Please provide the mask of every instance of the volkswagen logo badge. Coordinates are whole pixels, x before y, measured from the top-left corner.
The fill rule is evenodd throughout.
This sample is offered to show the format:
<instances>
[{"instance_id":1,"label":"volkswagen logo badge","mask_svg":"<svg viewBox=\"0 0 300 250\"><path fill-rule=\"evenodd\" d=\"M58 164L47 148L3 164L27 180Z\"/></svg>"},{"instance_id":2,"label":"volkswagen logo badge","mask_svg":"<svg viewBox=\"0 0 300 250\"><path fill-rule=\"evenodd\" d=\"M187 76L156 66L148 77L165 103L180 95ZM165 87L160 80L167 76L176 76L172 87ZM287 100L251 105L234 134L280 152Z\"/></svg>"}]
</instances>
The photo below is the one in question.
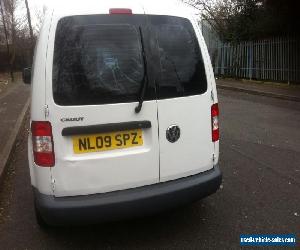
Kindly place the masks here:
<instances>
[{"instance_id":1,"label":"volkswagen logo badge","mask_svg":"<svg viewBox=\"0 0 300 250\"><path fill-rule=\"evenodd\" d=\"M180 128L176 125L173 125L169 127L166 132L166 137L169 142L174 143L179 140L181 133L181 132Z\"/></svg>"}]
</instances>

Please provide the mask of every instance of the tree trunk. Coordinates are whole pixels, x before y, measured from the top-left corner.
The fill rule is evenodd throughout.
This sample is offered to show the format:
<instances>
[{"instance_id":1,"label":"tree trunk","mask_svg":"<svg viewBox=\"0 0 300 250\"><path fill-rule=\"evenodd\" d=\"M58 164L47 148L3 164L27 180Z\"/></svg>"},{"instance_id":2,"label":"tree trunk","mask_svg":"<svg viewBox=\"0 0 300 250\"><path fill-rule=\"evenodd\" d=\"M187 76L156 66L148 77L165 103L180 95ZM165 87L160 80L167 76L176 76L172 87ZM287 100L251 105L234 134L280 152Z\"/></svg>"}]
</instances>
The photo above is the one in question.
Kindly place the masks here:
<instances>
[{"instance_id":1,"label":"tree trunk","mask_svg":"<svg viewBox=\"0 0 300 250\"><path fill-rule=\"evenodd\" d=\"M2 0L0 0L0 9L2 17L3 26L5 35L7 50L7 60L9 61L10 69L11 80L14 81L13 67L10 59L10 52L8 39L8 35L7 31L6 24L4 16L4 12L2 2Z\"/></svg>"},{"instance_id":2,"label":"tree trunk","mask_svg":"<svg viewBox=\"0 0 300 250\"><path fill-rule=\"evenodd\" d=\"M31 57L30 64L32 64L34 51L34 38L32 26L31 19L30 11L28 3L28 0L25 0L25 3L27 12L27 16L30 33L31 41L31 55L30 55Z\"/></svg>"}]
</instances>

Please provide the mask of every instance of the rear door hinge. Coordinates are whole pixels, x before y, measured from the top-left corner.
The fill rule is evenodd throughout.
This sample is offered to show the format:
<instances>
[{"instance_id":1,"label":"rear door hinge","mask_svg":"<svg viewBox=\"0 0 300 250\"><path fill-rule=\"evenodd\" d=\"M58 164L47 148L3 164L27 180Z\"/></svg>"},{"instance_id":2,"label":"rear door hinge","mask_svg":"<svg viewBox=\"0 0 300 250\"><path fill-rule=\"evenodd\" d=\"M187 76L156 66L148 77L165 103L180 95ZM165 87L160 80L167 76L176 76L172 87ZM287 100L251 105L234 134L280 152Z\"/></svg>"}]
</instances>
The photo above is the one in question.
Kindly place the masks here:
<instances>
[{"instance_id":1,"label":"rear door hinge","mask_svg":"<svg viewBox=\"0 0 300 250\"><path fill-rule=\"evenodd\" d=\"M211 99L214 104L215 98L214 97L214 93L212 89L211 94Z\"/></svg>"},{"instance_id":2,"label":"rear door hinge","mask_svg":"<svg viewBox=\"0 0 300 250\"><path fill-rule=\"evenodd\" d=\"M52 179L51 182L51 188L54 193L55 190L55 179Z\"/></svg>"},{"instance_id":3,"label":"rear door hinge","mask_svg":"<svg viewBox=\"0 0 300 250\"><path fill-rule=\"evenodd\" d=\"M48 105L46 105L44 107L44 111L45 117L46 119L49 115L49 109Z\"/></svg>"}]
</instances>

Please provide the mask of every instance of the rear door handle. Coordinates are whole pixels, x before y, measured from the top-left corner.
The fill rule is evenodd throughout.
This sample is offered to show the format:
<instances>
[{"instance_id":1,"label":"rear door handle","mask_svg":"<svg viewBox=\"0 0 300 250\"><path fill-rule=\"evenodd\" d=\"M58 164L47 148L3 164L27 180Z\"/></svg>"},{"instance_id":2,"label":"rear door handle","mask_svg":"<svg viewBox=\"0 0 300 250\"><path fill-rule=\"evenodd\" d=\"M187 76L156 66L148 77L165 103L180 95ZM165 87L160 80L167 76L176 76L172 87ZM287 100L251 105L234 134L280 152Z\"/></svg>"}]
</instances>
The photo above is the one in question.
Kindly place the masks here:
<instances>
[{"instance_id":1,"label":"rear door handle","mask_svg":"<svg viewBox=\"0 0 300 250\"><path fill-rule=\"evenodd\" d=\"M62 130L62 136L69 136L80 135L95 134L113 132L124 131L136 129L148 129L152 127L151 121L131 121L133 122L114 123L95 125L87 126L83 126L67 127Z\"/></svg>"}]
</instances>

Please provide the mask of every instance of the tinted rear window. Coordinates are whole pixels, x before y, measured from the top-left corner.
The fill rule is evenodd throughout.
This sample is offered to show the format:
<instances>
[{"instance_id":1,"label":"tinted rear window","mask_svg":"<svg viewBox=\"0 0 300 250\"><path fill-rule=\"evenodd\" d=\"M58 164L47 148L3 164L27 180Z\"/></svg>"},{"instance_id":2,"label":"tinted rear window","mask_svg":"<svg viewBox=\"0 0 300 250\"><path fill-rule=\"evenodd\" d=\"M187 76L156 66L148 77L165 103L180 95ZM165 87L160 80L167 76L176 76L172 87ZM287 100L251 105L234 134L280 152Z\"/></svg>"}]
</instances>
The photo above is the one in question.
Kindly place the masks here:
<instances>
[{"instance_id":1,"label":"tinted rear window","mask_svg":"<svg viewBox=\"0 0 300 250\"><path fill-rule=\"evenodd\" d=\"M53 87L55 102L62 105L71 105L98 104L135 101L144 73L143 59L142 59L139 36L135 26L128 24L104 24L76 25L67 19L59 22L55 45L55 50L53 76Z\"/></svg>"},{"instance_id":2,"label":"tinted rear window","mask_svg":"<svg viewBox=\"0 0 300 250\"><path fill-rule=\"evenodd\" d=\"M204 65L197 38L192 25L189 20L183 18L166 16L154 16L150 17L157 40L157 47L158 45L160 71L158 78L158 95L160 99L200 94L206 92L207 87L205 71Z\"/></svg>"},{"instance_id":3,"label":"tinted rear window","mask_svg":"<svg viewBox=\"0 0 300 250\"><path fill-rule=\"evenodd\" d=\"M149 82L145 100L169 98L200 94L205 92L207 88L204 66L198 42L191 23L186 19L176 17L135 15L131 16L117 15L112 16L106 15L94 15L90 16L66 17L59 21L56 32L53 71L53 94L55 102L60 105L87 105L134 102L138 100L142 83L145 75L144 62L142 51L140 28L143 34L146 58L148 65L148 76Z\"/></svg>"}]
</instances>

